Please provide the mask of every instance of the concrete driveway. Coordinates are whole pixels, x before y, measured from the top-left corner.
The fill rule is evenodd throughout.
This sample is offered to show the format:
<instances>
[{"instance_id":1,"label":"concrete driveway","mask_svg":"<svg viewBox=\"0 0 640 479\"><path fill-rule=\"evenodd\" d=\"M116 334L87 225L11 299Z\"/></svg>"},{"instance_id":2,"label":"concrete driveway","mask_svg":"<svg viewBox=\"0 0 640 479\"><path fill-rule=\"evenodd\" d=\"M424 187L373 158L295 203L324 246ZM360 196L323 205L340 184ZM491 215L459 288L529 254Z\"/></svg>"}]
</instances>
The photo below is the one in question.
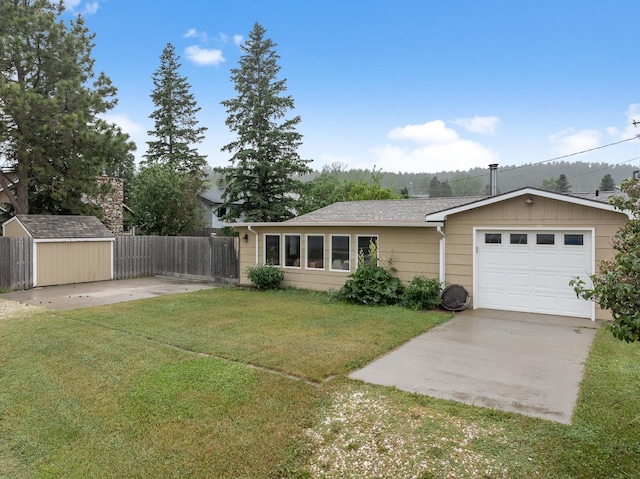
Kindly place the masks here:
<instances>
[{"instance_id":1,"label":"concrete driveway","mask_svg":"<svg viewBox=\"0 0 640 479\"><path fill-rule=\"evenodd\" d=\"M469 310L458 314L452 320L410 341L396 350L353 373L349 377L380 385L394 386L399 389L470 404L514 412L569 424L576 403L586 361L599 324L585 319L490 310Z\"/></svg>"},{"instance_id":2,"label":"concrete driveway","mask_svg":"<svg viewBox=\"0 0 640 479\"><path fill-rule=\"evenodd\" d=\"M0 294L0 298L4 299L57 310L68 310L154 297L162 295L209 289L222 286L218 283L189 281L165 277L148 277L143 278L85 283L57 286L51 286Z\"/></svg>"}]
</instances>

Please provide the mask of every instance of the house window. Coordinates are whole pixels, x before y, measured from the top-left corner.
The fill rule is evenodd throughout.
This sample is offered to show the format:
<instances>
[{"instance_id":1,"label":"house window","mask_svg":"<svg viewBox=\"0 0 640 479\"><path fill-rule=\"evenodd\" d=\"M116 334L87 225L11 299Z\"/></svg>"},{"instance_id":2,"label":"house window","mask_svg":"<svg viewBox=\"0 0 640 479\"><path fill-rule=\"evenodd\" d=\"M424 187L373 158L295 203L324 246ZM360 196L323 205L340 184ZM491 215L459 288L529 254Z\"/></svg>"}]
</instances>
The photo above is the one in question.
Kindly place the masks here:
<instances>
[{"instance_id":1,"label":"house window","mask_svg":"<svg viewBox=\"0 0 640 479\"><path fill-rule=\"evenodd\" d=\"M485 243L488 244L501 244L501 239L502 235L498 233L486 233L485 236Z\"/></svg>"},{"instance_id":2,"label":"house window","mask_svg":"<svg viewBox=\"0 0 640 479\"><path fill-rule=\"evenodd\" d=\"M555 243L555 236L556 235L547 233L548 234L537 234L536 237L536 244L541 245L554 245Z\"/></svg>"},{"instance_id":3,"label":"house window","mask_svg":"<svg viewBox=\"0 0 640 479\"><path fill-rule=\"evenodd\" d=\"M526 245L528 240L528 235L525 233L519 233L513 234L514 233L510 234L510 244L521 244Z\"/></svg>"},{"instance_id":4,"label":"house window","mask_svg":"<svg viewBox=\"0 0 640 479\"><path fill-rule=\"evenodd\" d=\"M361 255L364 259L364 265L370 264L371 260L371 246L372 242L377 248L378 242L378 236L357 236L357 254L358 262L360 262ZM358 266L362 266L359 263Z\"/></svg>"},{"instance_id":5,"label":"house window","mask_svg":"<svg viewBox=\"0 0 640 479\"><path fill-rule=\"evenodd\" d=\"M265 264L268 264L278 266L280 265L280 235L265 235Z\"/></svg>"},{"instance_id":6,"label":"house window","mask_svg":"<svg viewBox=\"0 0 640 479\"><path fill-rule=\"evenodd\" d=\"M332 270L350 271L350 236L346 235L331 235L331 250L330 255L331 259L330 268Z\"/></svg>"},{"instance_id":7,"label":"house window","mask_svg":"<svg viewBox=\"0 0 640 479\"><path fill-rule=\"evenodd\" d=\"M300 235L285 235L284 244L285 249L284 258L286 267L300 267L301 263L300 259L301 257L301 253L300 249L301 241Z\"/></svg>"},{"instance_id":8,"label":"house window","mask_svg":"<svg viewBox=\"0 0 640 479\"><path fill-rule=\"evenodd\" d=\"M223 207L219 207L216 211L216 213L215 213L218 218L220 218L226 215L227 213L227 208Z\"/></svg>"},{"instance_id":9,"label":"house window","mask_svg":"<svg viewBox=\"0 0 640 479\"><path fill-rule=\"evenodd\" d=\"M307 235L307 268L320 269L324 268L324 235Z\"/></svg>"},{"instance_id":10,"label":"house window","mask_svg":"<svg viewBox=\"0 0 640 479\"><path fill-rule=\"evenodd\" d=\"M582 234L565 234L564 237L564 245L579 246L583 246L584 244L584 235Z\"/></svg>"}]
</instances>

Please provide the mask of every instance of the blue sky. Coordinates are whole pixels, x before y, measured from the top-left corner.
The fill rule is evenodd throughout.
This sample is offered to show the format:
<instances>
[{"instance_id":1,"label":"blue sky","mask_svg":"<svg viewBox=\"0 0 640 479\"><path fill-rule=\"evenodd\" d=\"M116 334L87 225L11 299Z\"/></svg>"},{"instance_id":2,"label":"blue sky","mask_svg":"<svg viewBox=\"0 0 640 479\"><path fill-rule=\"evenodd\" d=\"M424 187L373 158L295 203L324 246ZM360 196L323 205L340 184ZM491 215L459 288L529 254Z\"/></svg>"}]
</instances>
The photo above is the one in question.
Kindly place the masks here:
<instances>
[{"instance_id":1,"label":"blue sky","mask_svg":"<svg viewBox=\"0 0 640 479\"><path fill-rule=\"evenodd\" d=\"M640 36L637 29L640 7L638 0L540 0L533 2L506 0L111 0L67 0L68 14L82 13L90 30L96 34L94 53L97 71L104 70L118 88L119 105L107 117L123 127L138 145L137 158L146 152L146 131L152 129L151 75L159 66L159 56L167 43L173 43L182 63L181 74L187 77L201 110L198 120L208 128L206 141L198 146L212 167L228 165L229 155L219 150L234 138L225 125L226 113L220 101L236 97L229 70L237 67L241 52L237 44L245 41L255 22L264 26L280 57L280 77L287 79L288 92L294 99L296 108L289 113L303 118L298 130L303 136L302 157L313 160L314 170L338 161L350 168L375 168L390 172L433 172L484 167L490 163L513 165L539 162L640 135L631 120L640 118ZM640 164L640 139L633 140L566 159L576 161Z\"/></svg>"}]
</instances>

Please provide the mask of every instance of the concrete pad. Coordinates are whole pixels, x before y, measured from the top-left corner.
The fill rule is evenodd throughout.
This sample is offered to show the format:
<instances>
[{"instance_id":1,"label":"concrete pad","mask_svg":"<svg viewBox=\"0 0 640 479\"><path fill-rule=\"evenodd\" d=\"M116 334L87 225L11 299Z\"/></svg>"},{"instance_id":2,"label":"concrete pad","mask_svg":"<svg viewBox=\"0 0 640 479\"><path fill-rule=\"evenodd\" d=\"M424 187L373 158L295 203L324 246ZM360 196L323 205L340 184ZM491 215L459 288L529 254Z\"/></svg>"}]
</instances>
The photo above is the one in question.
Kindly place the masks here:
<instances>
[{"instance_id":1,"label":"concrete pad","mask_svg":"<svg viewBox=\"0 0 640 479\"><path fill-rule=\"evenodd\" d=\"M57 310L68 310L154 297L162 295L194 291L219 287L220 283L190 281L165 277L148 277L144 278L84 283L36 288L29 290L0 294L0 299L4 299Z\"/></svg>"},{"instance_id":2,"label":"concrete pad","mask_svg":"<svg viewBox=\"0 0 640 479\"><path fill-rule=\"evenodd\" d=\"M394 386L399 389L486 407L509 411L569 424L577 399L586 361L599 324L586 319L490 310L469 310L461 313L448 322L410 341L396 350L351 374L351 378L381 385Z\"/></svg>"}]
</instances>

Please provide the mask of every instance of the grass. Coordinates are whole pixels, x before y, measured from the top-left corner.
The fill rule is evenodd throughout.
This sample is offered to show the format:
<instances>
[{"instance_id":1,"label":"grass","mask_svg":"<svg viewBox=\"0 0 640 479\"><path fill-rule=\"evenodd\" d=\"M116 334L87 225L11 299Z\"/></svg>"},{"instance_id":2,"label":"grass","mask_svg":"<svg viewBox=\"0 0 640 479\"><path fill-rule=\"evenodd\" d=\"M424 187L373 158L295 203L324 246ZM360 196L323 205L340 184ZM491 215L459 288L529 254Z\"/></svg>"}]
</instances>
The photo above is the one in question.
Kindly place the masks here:
<instances>
[{"instance_id":1,"label":"grass","mask_svg":"<svg viewBox=\"0 0 640 479\"><path fill-rule=\"evenodd\" d=\"M395 307L373 308L333 303L324 295L298 291L258 292L239 289L218 289L53 314L45 310L20 311L0 321L0 478L286 478L377 478L624 478L640 476L640 399L640 346L619 343L605 329L598 331L571 426L350 381L344 374L448 318L443 314L414 312Z\"/></svg>"}]
</instances>

